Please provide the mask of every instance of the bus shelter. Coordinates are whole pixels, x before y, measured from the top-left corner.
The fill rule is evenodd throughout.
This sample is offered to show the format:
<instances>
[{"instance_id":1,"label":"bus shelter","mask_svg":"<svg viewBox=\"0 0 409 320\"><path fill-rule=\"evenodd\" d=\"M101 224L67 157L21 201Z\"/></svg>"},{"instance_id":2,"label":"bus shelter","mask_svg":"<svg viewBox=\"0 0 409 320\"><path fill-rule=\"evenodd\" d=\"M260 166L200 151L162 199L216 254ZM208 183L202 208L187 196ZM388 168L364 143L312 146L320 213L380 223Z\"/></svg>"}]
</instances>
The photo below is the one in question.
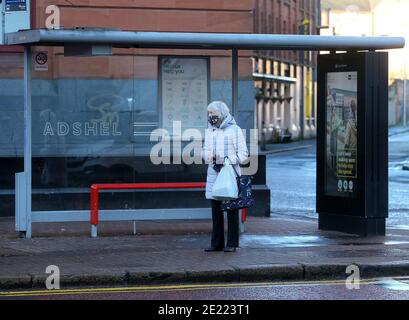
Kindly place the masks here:
<instances>
[{"instance_id":1,"label":"bus shelter","mask_svg":"<svg viewBox=\"0 0 409 320\"><path fill-rule=\"evenodd\" d=\"M239 111L238 103L240 94L239 71L239 50L271 50L328 51L334 55L341 51L353 54L361 52L373 53L378 50L400 48L404 47L404 39L396 37L355 37L300 35L234 34L139 32L98 29L83 29L79 28L71 30L56 30L40 29L23 31L7 34L6 41L8 45L21 45L25 47L24 54L24 172L16 174L16 230L29 239L32 234L31 227L33 222L89 221L89 210L32 210L33 139L32 110L33 83L32 78L33 63L39 68L46 63L46 58L40 53L33 57L32 47L42 47L63 48L63 55L69 57L90 57L109 56L113 54L113 50L130 48L147 49L193 50L231 50L231 108L235 116ZM151 212L145 210L145 218L148 219L154 215L175 219L188 216L180 216L181 207L166 211L162 210ZM138 220L141 216L141 210L106 210L105 214L123 215L128 220ZM138 125L148 130L154 124L148 120ZM163 63L172 63L167 57L161 57ZM142 136L148 132L136 131L136 136ZM45 133L53 128L45 126ZM48 113L43 115L49 118L53 116ZM182 205L186 199L180 198ZM195 65L199 68L200 60ZM161 90L169 89L161 86ZM78 131L79 127L71 128ZM162 86L166 79L162 79Z\"/></svg>"}]
</instances>

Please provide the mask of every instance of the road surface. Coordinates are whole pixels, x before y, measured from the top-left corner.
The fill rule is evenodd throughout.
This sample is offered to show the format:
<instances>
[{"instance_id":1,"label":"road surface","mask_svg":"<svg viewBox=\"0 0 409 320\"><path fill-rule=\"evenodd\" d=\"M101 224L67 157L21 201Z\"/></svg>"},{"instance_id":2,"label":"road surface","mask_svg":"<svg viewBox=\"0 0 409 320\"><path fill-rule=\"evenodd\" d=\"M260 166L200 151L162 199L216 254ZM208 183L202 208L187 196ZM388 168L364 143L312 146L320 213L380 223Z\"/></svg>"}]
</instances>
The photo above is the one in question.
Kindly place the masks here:
<instances>
[{"instance_id":1,"label":"road surface","mask_svg":"<svg viewBox=\"0 0 409 320\"><path fill-rule=\"evenodd\" d=\"M281 153L268 156L267 161L267 183L271 190L271 210L273 215L289 215L311 219L317 219L318 217L315 211L316 180L316 153L315 140L311 140L310 148L285 153ZM409 171L402 170L403 164L409 161L409 132L396 135L389 138L389 217L387 220L387 227L391 228L409 230Z\"/></svg>"},{"instance_id":2,"label":"road surface","mask_svg":"<svg viewBox=\"0 0 409 320\"><path fill-rule=\"evenodd\" d=\"M355 285L355 289L348 289L344 280L299 282L253 283L197 284L122 287L108 288L81 288L77 289L48 291L47 290L8 292L0 292L0 299L14 299L55 300L85 300L89 299L96 300L118 299L123 300L239 300L355 300L409 300L409 278L387 278L379 279L360 280L359 289L356 282L350 283Z\"/></svg>"}]
</instances>

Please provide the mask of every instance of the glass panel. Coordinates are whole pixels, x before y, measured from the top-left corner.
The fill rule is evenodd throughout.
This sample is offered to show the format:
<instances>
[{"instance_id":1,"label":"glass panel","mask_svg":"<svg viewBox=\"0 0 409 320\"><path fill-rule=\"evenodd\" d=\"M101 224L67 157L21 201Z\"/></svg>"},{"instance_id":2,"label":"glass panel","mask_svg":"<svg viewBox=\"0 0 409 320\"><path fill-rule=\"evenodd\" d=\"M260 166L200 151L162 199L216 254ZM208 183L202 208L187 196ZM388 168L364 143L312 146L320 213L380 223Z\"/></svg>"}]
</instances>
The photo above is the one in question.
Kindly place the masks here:
<instances>
[{"instance_id":1,"label":"glass panel","mask_svg":"<svg viewBox=\"0 0 409 320\"><path fill-rule=\"evenodd\" d=\"M159 142L152 137L152 132L163 125L163 114L159 81L159 61L161 57L178 58L185 69L187 80L187 102L182 103L183 93L179 92L176 97L182 105L177 106L175 115L200 115L203 123L188 121L189 126L182 129L203 129L207 127L206 106L212 100L223 100L231 108L232 95L230 51L209 53L214 55L209 57L203 52L191 50L113 49L113 56L93 57L64 56L62 49L48 48L33 48L33 59L39 53L48 55L48 63L40 67L35 63L33 73L33 210L89 210L89 187L95 183L170 182L205 181L207 165L179 163L175 162L190 140L185 141L179 146L171 144L171 163L154 164L150 156L152 150ZM100 207L105 209L208 206L201 191L190 201L183 201L170 191L115 191L101 194ZM197 85L198 80L205 82L200 84L203 101L198 102ZM253 95L252 86L246 84L250 88Z\"/></svg>"},{"instance_id":2,"label":"glass panel","mask_svg":"<svg viewBox=\"0 0 409 320\"><path fill-rule=\"evenodd\" d=\"M134 147L130 137L130 127L133 115L134 79L133 68L134 58L131 50L114 50L115 55L100 57L65 57L61 49L35 48L33 52L34 61L38 52L46 52L49 58L48 68L39 70L34 63L32 96L33 116L33 191L33 210L69 210L89 208L89 188L94 183L132 182L133 176L132 166L128 165Z\"/></svg>"},{"instance_id":3,"label":"glass panel","mask_svg":"<svg viewBox=\"0 0 409 320\"><path fill-rule=\"evenodd\" d=\"M14 201L15 173L23 171L23 163L22 159L23 151L23 96L24 92L23 85L23 54L17 53L0 53L0 126L2 134L0 136L0 216L7 216L14 215Z\"/></svg>"}]
</instances>

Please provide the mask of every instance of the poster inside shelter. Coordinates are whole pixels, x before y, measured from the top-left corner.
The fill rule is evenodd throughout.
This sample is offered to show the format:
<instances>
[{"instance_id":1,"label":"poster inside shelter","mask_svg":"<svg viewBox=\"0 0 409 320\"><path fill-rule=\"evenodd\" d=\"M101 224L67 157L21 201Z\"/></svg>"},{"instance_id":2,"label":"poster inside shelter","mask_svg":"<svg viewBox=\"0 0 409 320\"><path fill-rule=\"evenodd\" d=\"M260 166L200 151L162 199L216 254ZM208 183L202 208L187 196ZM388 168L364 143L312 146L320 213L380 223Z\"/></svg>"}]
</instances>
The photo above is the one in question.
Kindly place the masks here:
<instances>
[{"instance_id":1,"label":"poster inside shelter","mask_svg":"<svg viewBox=\"0 0 409 320\"><path fill-rule=\"evenodd\" d=\"M326 82L326 145L325 168L325 193L327 196L350 197L355 198L357 194L357 180L358 174L357 169L358 121L357 80L358 76L357 72L334 72L327 73Z\"/></svg>"},{"instance_id":2,"label":"poster inside shelter","mask_svg":"<svg viewBox=\"0 0 409 320\"><path fill-rule=\"evenodd\" d=\"M208 66L209 60L205 58L164 57L161 61L162 115L162 128L166 129L172 135L173 121L181 121L182 132L187 129L197 129L203 133L207 126L207 114L209 77L208 72Z\"/></svg>"}]
</instances>

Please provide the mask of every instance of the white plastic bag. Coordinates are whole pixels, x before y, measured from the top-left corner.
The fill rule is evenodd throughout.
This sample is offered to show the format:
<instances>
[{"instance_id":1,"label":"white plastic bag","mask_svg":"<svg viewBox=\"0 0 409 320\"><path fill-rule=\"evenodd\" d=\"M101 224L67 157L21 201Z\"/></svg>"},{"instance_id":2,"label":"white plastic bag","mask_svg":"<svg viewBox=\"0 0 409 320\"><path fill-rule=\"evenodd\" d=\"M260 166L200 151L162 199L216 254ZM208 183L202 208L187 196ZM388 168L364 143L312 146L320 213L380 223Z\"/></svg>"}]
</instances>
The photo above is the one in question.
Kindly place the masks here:
<instances>
[{"instance_id":1,"label":"white plastic bag","mask_svg":"<svg viewBox=\"0 0 409 320\"><path fill-rule=\"evenodd\" d=\"M238 186L234 169L231 163L226 159L222 168L220 172L217 177L212 190L212 197L217 200L233 200L238 198Z\"/></svg>"}]
</instances>

